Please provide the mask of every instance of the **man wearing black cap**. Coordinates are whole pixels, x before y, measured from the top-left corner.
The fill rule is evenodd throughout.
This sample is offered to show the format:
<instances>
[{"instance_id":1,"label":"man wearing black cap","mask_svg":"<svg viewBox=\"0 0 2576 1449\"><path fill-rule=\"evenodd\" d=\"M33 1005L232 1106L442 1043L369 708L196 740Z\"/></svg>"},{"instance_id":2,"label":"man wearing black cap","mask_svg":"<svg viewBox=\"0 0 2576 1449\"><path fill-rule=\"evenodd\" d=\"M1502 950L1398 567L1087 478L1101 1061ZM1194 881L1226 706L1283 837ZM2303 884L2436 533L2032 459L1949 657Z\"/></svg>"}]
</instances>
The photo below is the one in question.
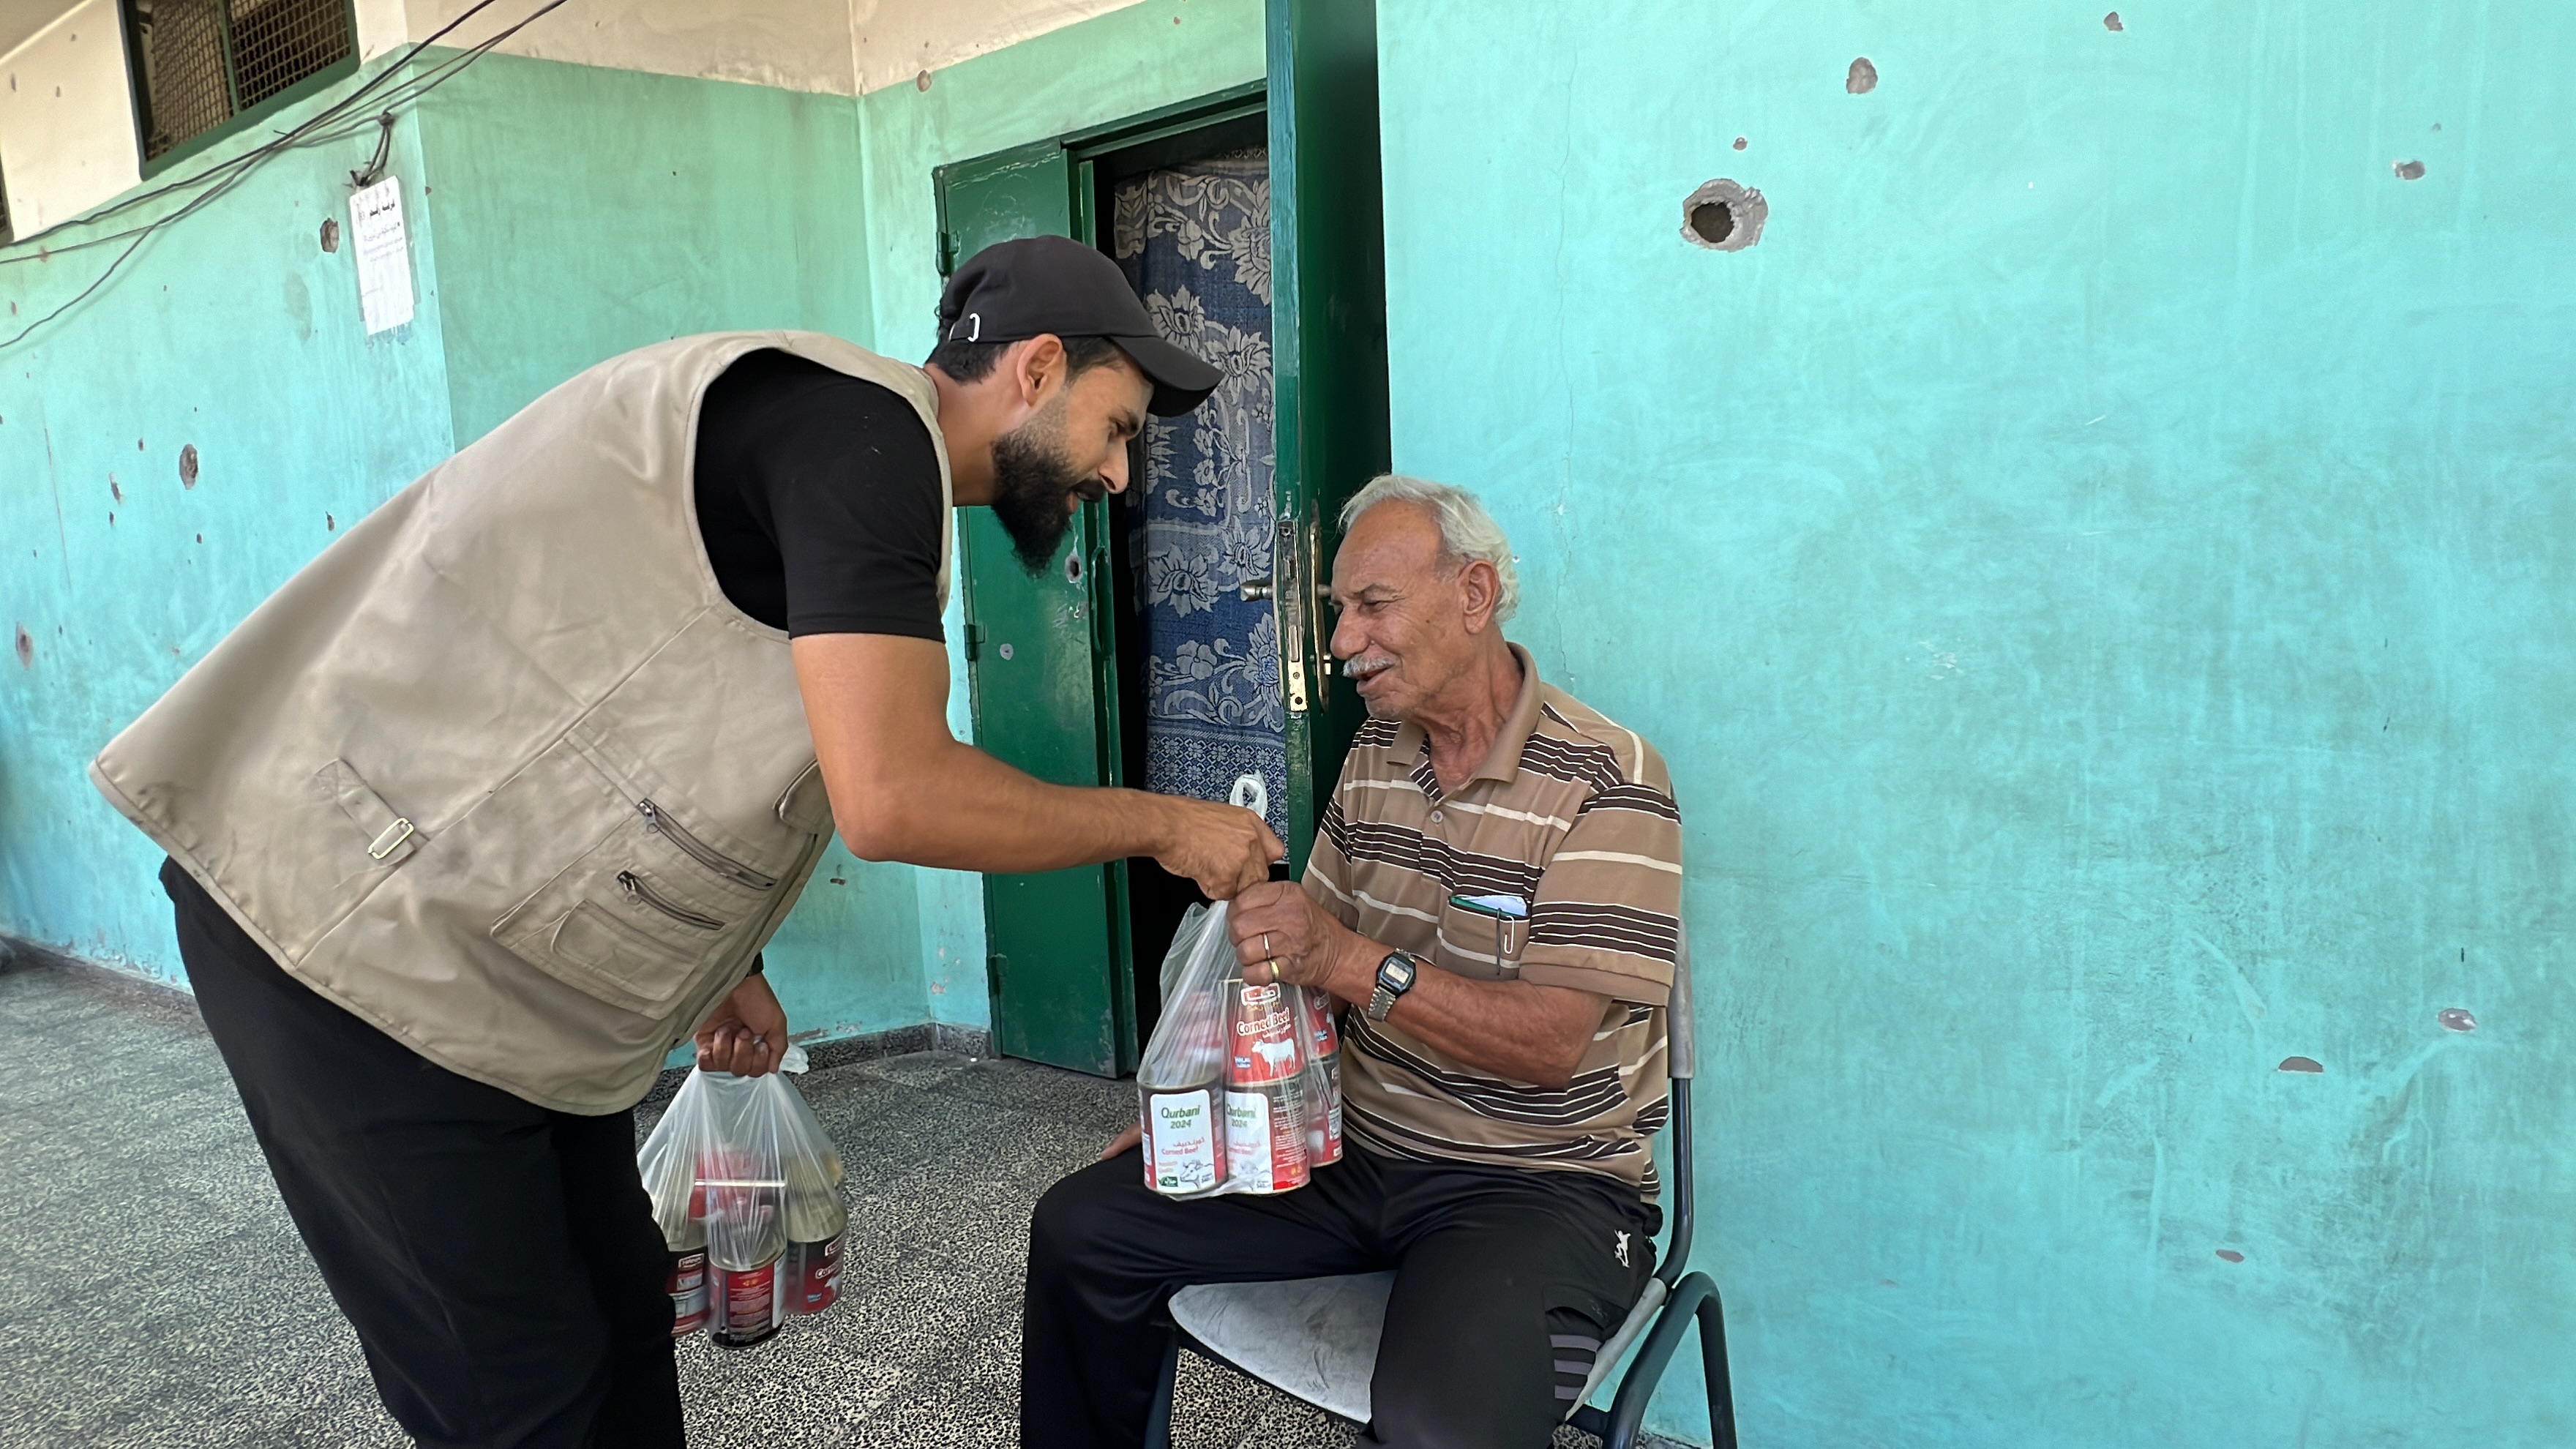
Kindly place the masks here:
<instances>
[{"instance_id":1,"label":"man wearing black cap","mask_svg":"<svg viewBox=\"0 0 2576 1449\"><path fill-rule=\"evenodd\" d=\"M957 271L942 303L942 341L920 370L810 332L731 333L679 339L608 360L565 383L379 507L270 598L98 756L94 782L163 849L183 962L292 1217L359 1338L387 1409L422 1446L676 1446L682 1442L665 1243L636 1173L633 1111L670 1049L694 1035L700 1066L754 1076L776 1069L789 1031L757 960L835 831L858 856L968 870L1030 873L1144 854L1223 898L1262 878L1282 848L1256 815L1223 804L1041 783L952 738L942 626L951 506L992 505L1032 570L1049 562L1080 502L1126 487L1128 448L1148 415L1194 408L1221 374L1161 339L1112 261L1067 239L1039 238L990 247Z\"/></svg>"}]
</instances>

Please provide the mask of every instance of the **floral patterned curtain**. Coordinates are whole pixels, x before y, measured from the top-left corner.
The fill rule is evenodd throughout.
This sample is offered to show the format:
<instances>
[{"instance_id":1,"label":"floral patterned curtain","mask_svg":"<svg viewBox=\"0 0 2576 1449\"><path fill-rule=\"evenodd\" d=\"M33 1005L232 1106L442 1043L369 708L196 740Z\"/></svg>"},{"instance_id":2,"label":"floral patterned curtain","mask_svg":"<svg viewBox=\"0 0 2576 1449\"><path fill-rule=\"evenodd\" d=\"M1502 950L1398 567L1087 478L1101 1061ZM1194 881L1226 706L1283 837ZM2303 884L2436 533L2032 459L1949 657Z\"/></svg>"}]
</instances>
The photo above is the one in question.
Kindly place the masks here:
<instances>
[{"instance_id":1,"label":"floral patterned curtain","mask_svg":"<svg viewBox=\"0 0 2576 1449\"><path fill-rule=\"evenodd\" d=\"M1130 546L1139 586L1136 604L1147 656L1146 789L1221 800L1241 773L1256 772L1268 783L1271 825L1285 836L1285 727L1275 614L1269 601L1244 601L1238 587L1271 578L1274 510L1269 188L1266 152L1257 147L1150 173L1119 185L1114 194L1113 251L1165 338L1222 367L1225 381L1191 414L1153 422Z\"/></svg>"}]
</instances>

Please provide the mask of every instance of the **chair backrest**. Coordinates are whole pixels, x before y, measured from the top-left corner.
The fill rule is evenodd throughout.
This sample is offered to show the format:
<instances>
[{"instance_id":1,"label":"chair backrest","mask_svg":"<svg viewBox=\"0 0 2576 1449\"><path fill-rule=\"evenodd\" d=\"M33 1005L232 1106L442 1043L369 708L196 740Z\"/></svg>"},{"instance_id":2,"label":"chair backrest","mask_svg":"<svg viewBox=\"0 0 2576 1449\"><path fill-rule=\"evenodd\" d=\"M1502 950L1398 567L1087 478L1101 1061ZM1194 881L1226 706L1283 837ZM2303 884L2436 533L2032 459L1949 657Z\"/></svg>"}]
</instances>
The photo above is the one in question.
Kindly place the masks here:
<instances>
[{"instance_id":1,"label":"chair backrest","mask_svg":"<svg viewBox=\"0 0 2576 1449\"><path fill-rule=\"evenodd\" d=\"M1667 1022L1669 1075L1676 1080L1690 1080L1696 1073L1695 1028L1691 1005L1691 985L1692 965L1686 923L1679 928L1674 975L1666 1012Z\"/></svg>"}]
</instances>

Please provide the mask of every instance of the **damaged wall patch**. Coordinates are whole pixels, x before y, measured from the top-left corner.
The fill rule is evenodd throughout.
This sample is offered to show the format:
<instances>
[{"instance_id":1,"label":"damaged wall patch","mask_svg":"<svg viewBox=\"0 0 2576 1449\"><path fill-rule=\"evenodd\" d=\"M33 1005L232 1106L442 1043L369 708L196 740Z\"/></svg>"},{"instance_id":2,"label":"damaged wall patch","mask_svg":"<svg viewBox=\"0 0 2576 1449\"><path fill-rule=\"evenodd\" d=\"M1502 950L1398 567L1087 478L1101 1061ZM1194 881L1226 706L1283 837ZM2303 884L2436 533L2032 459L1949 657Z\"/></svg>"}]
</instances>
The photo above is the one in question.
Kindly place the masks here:
<instances>
[{"instance_id":1,"label":"damaged wall patch","mask_svg":"<svg viewBox=\"0 0 2576 1449\"><path fill-rule=\"evenodd\" d=\"M1747 188L1730 179L1720 178L1704 183L1687 197L1683 206L1682 238L1697 246L1718 251L1739 251L1757 244L1767 217L1767 203L1759 189Z\"/></svg>"}]
</instances>

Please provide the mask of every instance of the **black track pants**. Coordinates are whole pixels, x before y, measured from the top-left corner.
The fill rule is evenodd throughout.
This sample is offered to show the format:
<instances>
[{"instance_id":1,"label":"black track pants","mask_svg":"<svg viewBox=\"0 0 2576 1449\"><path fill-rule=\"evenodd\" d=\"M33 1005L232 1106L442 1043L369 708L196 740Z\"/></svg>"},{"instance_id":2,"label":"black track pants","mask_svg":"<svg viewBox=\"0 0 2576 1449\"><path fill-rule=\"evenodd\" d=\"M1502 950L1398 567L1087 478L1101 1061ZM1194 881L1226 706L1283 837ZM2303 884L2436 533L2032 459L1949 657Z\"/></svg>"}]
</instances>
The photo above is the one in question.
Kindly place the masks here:
<instances>
[{"instance_id":1,"label":"black track pants","mask_svg":"<svg viewBox=\"0 0 2576 1449\"><path fill-rule=\"evenodd\" d=\"M174 864L162 876L176 904L180 950L205 1021L227 1064L286 1205L338 1305L357 1331L384 1405L424 1449L656 1449L683 1443L665 1280L668 1257L639 1180L631 1111L590 1118L545 1109L439 1067L291 978Z\"/></svg>"},{"instance_id":2,"label":"black track pants","mask_svg":"<svg viewBox=\"0 0 2576 1449\"><path fill-rule=\"evenodd\" d=\"M1304 1188L1274 1197L1236 1196L1177 1203L1147 1190L1136 1150L1062 1179L1039 1202L1032 1224L1023 1334L1021 1440L1024 1449L1135 1445L1141 1441L1168 1328L1161 1312L1170 1293L1182 1285L1398 1270L1372 1385L1373 1422L1361 1442L1419 1449L1539 1449L1650 1275L1659 1212L1623 1187L1597 1175L1393 1161L1353 1148Z\"/></svg>"}]
</instances>

